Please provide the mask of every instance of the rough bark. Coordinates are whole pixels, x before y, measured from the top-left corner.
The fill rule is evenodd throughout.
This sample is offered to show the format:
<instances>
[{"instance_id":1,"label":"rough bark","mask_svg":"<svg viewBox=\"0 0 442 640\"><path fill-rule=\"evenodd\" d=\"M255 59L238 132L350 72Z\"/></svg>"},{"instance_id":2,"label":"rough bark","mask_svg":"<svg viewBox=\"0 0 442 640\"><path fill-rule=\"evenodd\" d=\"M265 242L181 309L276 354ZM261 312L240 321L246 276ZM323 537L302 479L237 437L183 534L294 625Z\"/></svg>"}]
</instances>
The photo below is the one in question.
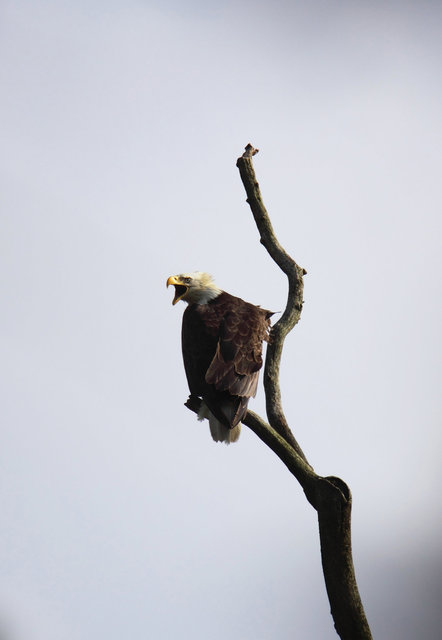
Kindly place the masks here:
<instances>
[{"instance_id":1,"label":"rough bark","mask_svg":"<svg viewBox=\"0 0 442 640\"><path fill-rule=\"evenodd\" d=\"M336 631L342 640L373 640L357 586L352 558L351 535L351 511L352 499L350 490L344 481L336 477L322 477L316 474L293 435L283 412L279 382L279 373L284 339L300 319L303 302L303 276L307 273L286 252L278 242L262 199L251 158L259 151L248 144L244 154L236 161L247 195L247 199L260 234L260 241L288 279L288 296L286 308L279 321L272 327L270 343L267 348L264 372L264 383L268 423L256 414L249 410L243 422L277 455L299 482L308 500L318 513L322 565L327 592ZM198 412L200 399L190 396L185 406L193 411Z\"/></svg>"}]
</instances>

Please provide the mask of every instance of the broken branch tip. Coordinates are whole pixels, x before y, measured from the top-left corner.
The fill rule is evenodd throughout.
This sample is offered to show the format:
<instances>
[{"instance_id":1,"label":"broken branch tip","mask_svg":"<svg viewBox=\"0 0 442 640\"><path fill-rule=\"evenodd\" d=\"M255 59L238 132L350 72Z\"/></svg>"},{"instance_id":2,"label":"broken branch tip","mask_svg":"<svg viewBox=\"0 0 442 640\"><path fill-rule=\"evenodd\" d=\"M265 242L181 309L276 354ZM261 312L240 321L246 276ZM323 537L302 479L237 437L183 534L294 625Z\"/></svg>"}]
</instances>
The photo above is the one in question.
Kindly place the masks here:
<instances>
[{"instance_id":1,"label":"broken branch tip","mask_svg":"<svg viewBox=\"0 0 442 640\"><path fill-rule=\"evenodd\" d=\"M249 142L245 148L245 151L242 156L244 158L250 158L257 154L259 151L259 149L255 149Z\"/></svg>"}]
</instances>

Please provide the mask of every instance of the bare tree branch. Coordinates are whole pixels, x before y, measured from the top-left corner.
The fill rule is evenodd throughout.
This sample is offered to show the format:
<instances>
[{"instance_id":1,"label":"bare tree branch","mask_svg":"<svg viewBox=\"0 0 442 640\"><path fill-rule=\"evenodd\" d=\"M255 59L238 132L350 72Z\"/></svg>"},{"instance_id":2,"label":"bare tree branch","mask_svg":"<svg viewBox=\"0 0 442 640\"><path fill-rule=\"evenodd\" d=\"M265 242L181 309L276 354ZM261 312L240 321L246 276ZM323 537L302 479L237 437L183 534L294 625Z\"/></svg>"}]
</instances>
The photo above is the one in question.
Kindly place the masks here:
<instances>
[{"instance_id":1,"label":"bare tree branch","mask_svg":"<svg viewBox=\"0 0 442 640\"><path fill-rule=\"evenodd\" d=\"M357 586L352 557L351 538L351 511L352 499L350 491L345 482L335 477L323 478L315 474L290 429L282 409L279 381L279 373L283 344L286 336L298 322L302 311L303 299L303 276L306 272L289 256L278 242L262 199L251 159L258 151L249 144L237 163L246 192L248 201L261 237L261 241L272 258L287 276L289 287L287 305L282 317L272 328L271 341L268 345L264 375L267 414L271 427L250 411L244 421L280 458L300 483L309 501L318 512L322 564L326 586L336 630L342 640L372 640L371 634Z\"/></svg>"},{"instance_id":2,"label":"bare tree branch","mask_svg":"<svg viewBox=\"0 0 442 640\"><path fill-rule=\"evenodd\" d=\"M297 478L307 495L313 495L318 477L310 466L283 437L259 416L252 411L248 410L245 418L242 422L258 435L261 440L266 443L284 463L292 474ZM185 404L186 407L198 414L201 404L201 399L191 394Z\"/></svg>"},{"instance_id":3,"label":"bare tree branch","mask_svg":"<svg viewBox=\"0 0 442 640\"><path fill-rule=\"evenodd\" d=\"M289 289L286 308L280 319L272 328L270 344L267 349L264 377L268 423L250 410L243 421L281 460L301 485L308 500L318 513L322 563L326 587L336 631L342 640L373 640L366 618L356 582L352 556L351 537L351 512L352 498L349 488L343 480L334 476L322 477L316 474L306 458L289 427L282 408L279 380L279 373L283 344L286 336L298 322L302 311L303 299L303 277L306 273L285 251L278 242L262 200L252 163L252 157L259 151L249 144L246 151L237 163L246 192L248 201L261 237L261 241L272 258L287 276ZM190 395L185 405L197 414L202 401L197 397Z\"/></svg>"},{"instance_id":4,"label":"bare tree branch","mask_svg":"<svg viewBox=\"0 0 442 640\"><path fill-rule=\"evenodd\" d=\"M290 257L279 243L274 232L271 222L263 202L251 159L258 151L249 144L246 148L246 152L236 161L247 195L247 199L260 234L260 241L276 263L286 275L288 279L288 297L286 307L282 316L272 328L270 342L267 348L267 353L264 371L264 383L267 415L271 426L287 440L306 462L306 458L289 427L283 411L279 381L279 373L283 344L286 336L299 321L303 304L303 275L307 273Z\"/></svg>"}]
</instances>

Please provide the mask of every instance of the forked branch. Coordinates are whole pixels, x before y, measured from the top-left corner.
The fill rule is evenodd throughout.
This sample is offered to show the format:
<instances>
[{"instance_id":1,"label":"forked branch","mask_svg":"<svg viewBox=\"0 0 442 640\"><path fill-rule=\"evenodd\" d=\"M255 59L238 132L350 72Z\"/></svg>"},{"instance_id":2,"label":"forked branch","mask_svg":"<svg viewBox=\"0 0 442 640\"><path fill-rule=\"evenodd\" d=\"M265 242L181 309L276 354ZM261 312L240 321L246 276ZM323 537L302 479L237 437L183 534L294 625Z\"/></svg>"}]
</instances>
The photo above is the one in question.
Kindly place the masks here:
<instances>
[{"instance_id":1,"label":"forked branch","mask_svg":"<svg viewBox=\"0 0 442 640\"><path fill-rule=\"evenodd\" d=\"M352 497L348 487L344 481L336 477L322 477L316 474L306 458L289 427L282 408L279 380L280 363L285 338L299 320L303 303L303 276L307 273L286 252L278 242L262 199L251 158L259 151L248 144L244 155L236 160L247 195L247 199L260 234L260 240L272 258L288 278L288 297L286 307L279 321L271 329L271 340L267 348L264 376L264 385L266 397L266 407L269 424L252 411L248 411L243 423L253 430L260 439L272 449L298 481L303 489L308 500L318 513L322 563L327 592L336 631L342 640L372 640L370 629L365 616L356 581L352 557L351 538L351 513ZM194 396L190 396L185 405L197 414L201 401Z\"/></svg>"},{"instance_id":2,"label":"forked branch","mask_svg":"<svg viewBox=\"0 0 442 640\"><path fill-rule=\"evenodd\" d=\"M322 565L335 628L342 640L371 640L371 634L357 586L352 558L351 539L351 493L345 482L335 477L323 478L314 473L288 425L282 407L279 380L279 373L283 344L286 336L298 322L302 311L303 299L303 276L307 273L286 252L278 242L262 199L251 158L259 151L248 144L244 155L236 160L247 195L247 199L260 234L260 240L272 258L288 278L288 298L285 310L279 321L273 326L267 351L264 375L267 414L270 425L249 410L244 421L280 458L300 483L309 501L318 512Z\"/></svg>"}]
</instances>

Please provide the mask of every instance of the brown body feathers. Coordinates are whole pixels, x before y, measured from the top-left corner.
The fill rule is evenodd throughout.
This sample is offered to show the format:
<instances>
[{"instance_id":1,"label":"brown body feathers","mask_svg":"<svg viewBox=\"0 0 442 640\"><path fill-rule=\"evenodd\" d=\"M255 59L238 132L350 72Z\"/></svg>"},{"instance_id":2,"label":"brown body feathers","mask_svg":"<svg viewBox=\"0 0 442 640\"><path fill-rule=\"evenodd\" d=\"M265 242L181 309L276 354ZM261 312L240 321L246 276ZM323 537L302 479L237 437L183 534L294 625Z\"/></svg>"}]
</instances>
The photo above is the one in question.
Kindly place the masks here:
<instances>
[{"instance_id":1,"label":"brown body feathers","mask_svg":"<svg viewBox=\"0 0 442 640\"><path fill-rule=\"evenodd\" d=\"M241 421L247 411L248 400L256 394L259 372L262 365L262 344L268 337L270 323L269 319L272 313L222 291L217 297L204 304L193 304L188 306L183 315L182 336L182 348L186 374L191 394L201 397L215 417L223 424L231 429Z\"/></svg>"}]
</instances>

